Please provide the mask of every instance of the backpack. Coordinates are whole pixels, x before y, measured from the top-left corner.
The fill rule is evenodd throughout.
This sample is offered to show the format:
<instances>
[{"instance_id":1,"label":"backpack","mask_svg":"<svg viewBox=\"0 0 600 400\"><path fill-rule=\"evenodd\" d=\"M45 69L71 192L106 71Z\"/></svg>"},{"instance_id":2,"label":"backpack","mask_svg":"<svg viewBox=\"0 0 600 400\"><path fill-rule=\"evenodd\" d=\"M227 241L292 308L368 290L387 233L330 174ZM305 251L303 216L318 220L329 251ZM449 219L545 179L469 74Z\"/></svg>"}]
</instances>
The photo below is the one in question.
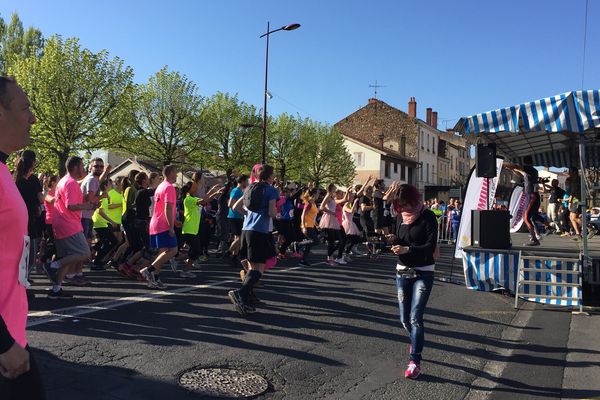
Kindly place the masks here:
<instances>
[{"instance_id":1,"label":"backpack","mask_svg":"<svg viewBox=\"0 0 600 400\"><path fill-rule=\"evenodd\" d=\"M248 187L244 193L243 198L243 205L249 210L255 212L260 212L264 208L263 201L265 197L265 192L268 185L264 182L255 182Z\"/></svg>"}]
</instances>

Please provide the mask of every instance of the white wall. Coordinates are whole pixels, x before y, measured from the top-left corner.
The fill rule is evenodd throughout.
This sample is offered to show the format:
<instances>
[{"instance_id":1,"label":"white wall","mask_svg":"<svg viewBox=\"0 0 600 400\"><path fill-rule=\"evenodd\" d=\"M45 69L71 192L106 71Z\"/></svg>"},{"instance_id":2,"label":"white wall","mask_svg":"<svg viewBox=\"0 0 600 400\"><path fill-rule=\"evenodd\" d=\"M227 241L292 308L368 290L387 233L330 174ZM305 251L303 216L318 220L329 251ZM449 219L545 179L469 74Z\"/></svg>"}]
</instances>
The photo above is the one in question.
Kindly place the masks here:
<instances>
[{"instance_id":1,"label":"white wall","mask_svg":"<svg viewBox=\"0 0 600 400\"><path fill-rule=\"evenodd\" d=\"M354 157L354 153L363 153L364 157L364 166L356 166L356 171L381 171L380 166L380 161L381 157L379 153L349 140L345 139L344 143L350 155Z\"/></svg>"}]
</instances>

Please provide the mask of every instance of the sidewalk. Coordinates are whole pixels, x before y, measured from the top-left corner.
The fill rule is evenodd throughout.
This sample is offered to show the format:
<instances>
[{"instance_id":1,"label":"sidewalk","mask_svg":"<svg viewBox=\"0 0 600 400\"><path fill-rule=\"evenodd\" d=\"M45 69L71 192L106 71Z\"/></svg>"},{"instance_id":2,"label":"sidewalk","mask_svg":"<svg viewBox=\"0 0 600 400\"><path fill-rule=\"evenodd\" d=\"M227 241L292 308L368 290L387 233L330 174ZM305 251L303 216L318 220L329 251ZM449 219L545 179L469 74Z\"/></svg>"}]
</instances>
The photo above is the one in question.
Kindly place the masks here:
<instances>
[{"instance_id":1,"label":"sidewalk","mask_svg":"<svg viewBox=\"0 0 600 400\"><path fill-rule=\"evenodd\" d=\"M525 302L503 335L502 340L506 343L506 347L498 351L496 358L487 363L481 375L471 384L471 390L465 399L470 400L506 400L510 399L529 400L556 399L583 399L600 398L600 314L590 316L573 314L567 309L558 307Z\"/></svg>"},{"instance_id":2,"label":"sidewalk","mask_svg":"<svg viewBox=\"0 0 600 400\"><path fill-rule=\"evenodd\" d=\"M562 399L598 398L600 395L600 312L596 311L594 315L589 316L581 315L572 315L570 329L567 354L562 386Z\"/></svg>"}]
</instances>

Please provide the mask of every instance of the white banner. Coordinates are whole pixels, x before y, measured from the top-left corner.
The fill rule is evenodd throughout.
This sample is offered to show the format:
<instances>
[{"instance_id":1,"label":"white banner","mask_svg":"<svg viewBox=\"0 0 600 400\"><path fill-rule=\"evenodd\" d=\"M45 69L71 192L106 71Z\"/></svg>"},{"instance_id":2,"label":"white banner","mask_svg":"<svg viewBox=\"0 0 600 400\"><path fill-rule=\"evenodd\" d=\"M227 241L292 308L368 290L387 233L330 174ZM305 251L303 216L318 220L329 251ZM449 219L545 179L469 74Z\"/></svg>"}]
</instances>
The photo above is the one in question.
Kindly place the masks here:
<instances>
[{"instance_id":1,"label":"white banner","mask_svg":"<svg viewBox=\"0 0 600 400\"><path fill-rule=\"evenodd\" d=\"M455 258L462 258L462 249L471 245L471 210L483 210L487 209L488 195L490 207L493 203L498 182L503 162L501 158L496 158L496 177L492 179L482 178L477 177L475 171L475 167L472 168L467 186L461 217L458 234L458 238L455 250Z\"/></svg>"},{"instance_id":2,"label":"white banner","mask_svg":"<svg viewBox=\"0 0 600 400\"><path fill-rule=\"evenodd\" d=\"M511 194L509 204L509 212L511 216L510 225L510 232L513 233L518 232L522 225L524 220L524 213L526 209L528 202L527 196L525 195L524 190L522 186L515 186Z\"/></svg>"}]
</instances>

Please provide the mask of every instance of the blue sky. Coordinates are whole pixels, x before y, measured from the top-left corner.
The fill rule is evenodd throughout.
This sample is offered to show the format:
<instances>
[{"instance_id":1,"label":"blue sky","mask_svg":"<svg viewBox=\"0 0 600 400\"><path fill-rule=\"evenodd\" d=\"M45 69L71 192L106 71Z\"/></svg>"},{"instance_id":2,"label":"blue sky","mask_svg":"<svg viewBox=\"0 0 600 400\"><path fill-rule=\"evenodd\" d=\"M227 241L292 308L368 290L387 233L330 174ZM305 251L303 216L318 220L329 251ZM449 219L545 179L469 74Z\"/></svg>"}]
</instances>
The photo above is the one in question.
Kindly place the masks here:
<instances>
[{"instance_id":1,"label":"blue sky","mask_svg":"<svg viewBox=\"0 0 600 400\"><path fill-rule=\"evenodd\" d=\"M96 1L52 0L17 0L0 3L0 13L7 20L12 12L17 12L26 26L35 25L47 36L57 33L65 37L79 36L82 45L94 51L106 49L135 69L137 82L143 82L164 65L185 74L196 82L202 95L209 96L218 91L236 93L243 100L262 108L265 41L258 38L266 29L267 19L275 28L295 21L303 25L299 30L272 34L270 43L269 90L274 96L267 106L270 114L288 112L325 122L334 123L366 104L374 89L368 87L376 81L387 87L379 89L379 99L406 111L410 96L417 97L419 117L424 118L426 106L438 111L440 128L452 127L459 117L581 88L585 0L506 0L501 2L456 0L404 1L307 0L299 1L198 1L108 0ZM585 88L600 89L600 1L589 0Z\"/></svg>"}]
</instances>

